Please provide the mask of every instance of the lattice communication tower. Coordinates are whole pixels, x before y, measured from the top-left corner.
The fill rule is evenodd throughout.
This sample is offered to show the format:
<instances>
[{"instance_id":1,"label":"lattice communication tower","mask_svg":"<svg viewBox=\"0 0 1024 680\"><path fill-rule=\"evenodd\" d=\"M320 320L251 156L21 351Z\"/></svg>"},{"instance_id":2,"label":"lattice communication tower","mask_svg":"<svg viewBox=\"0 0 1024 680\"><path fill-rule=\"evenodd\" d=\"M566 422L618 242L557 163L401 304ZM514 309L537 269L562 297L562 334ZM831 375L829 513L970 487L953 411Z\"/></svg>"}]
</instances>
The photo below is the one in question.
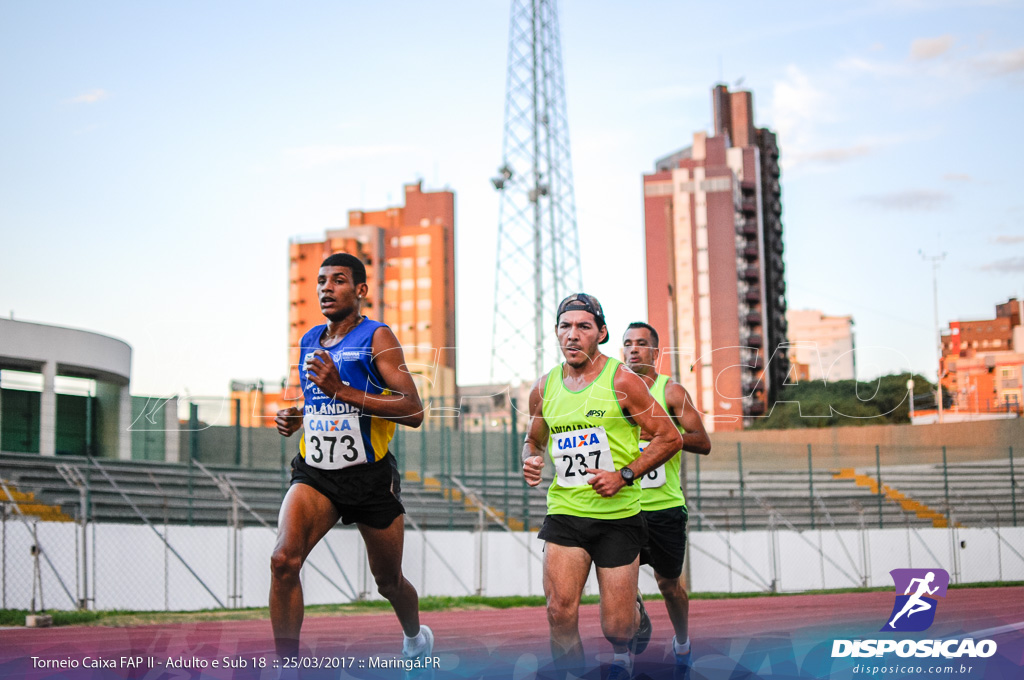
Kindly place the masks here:
<instances>
[{"instance_id":1,"label":"lattice communication tower","mask_svg":"<svg viewBox=\"0 0 1024 680\"><path fill-rule=\"evenodd\" d=\"M511 5L503 155L502 164L491 184L501 193L500 201L492 340L491 379L533 380L556 361L558 349L554 334L556 304L568 294L580 291L582 284L564 82L556 4L555 0L513 0Z\"/></svg>"}]
</instances>

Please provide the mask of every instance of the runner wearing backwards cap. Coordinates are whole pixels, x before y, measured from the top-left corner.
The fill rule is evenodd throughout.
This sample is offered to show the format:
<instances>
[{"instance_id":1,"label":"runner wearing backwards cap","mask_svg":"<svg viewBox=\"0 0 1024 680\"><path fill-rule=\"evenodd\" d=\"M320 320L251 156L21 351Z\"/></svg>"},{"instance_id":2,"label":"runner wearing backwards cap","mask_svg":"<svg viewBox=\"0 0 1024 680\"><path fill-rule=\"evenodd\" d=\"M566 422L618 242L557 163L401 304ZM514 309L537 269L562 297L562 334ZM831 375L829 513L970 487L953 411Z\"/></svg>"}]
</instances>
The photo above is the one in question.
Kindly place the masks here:
<instances>
[{"instance_id":1,"label":"runner wearing backwards cap","mask_svg":"<svg viewBox=\"0 0 1024 680\"><path fill-rule=\"evenodd\" d=\"M631 677L634 654L641 652L650 640L651 626L637 591L640 547L646 542L646 529L641 514L639 478L664 463L682 447L682 439L641 378L616 360L600 353L598 345L609 340L602 306L594 297L579 292L560 302L556 317L557 336L565 361L535 382L529 397L530 421L523 452L525 481L532 486L540 484L545 451L549 452L555 473L547 497L548 512L538 537L545 540L544 583L553 658L557 668L580 675L584 669L584 658L578 625L579 602L592 562L596 567L599 590L602 631L616 652L607 677L612 680ZM652 436L649 446L639 453L639 428Z\"/></svg>"}]
</instances>

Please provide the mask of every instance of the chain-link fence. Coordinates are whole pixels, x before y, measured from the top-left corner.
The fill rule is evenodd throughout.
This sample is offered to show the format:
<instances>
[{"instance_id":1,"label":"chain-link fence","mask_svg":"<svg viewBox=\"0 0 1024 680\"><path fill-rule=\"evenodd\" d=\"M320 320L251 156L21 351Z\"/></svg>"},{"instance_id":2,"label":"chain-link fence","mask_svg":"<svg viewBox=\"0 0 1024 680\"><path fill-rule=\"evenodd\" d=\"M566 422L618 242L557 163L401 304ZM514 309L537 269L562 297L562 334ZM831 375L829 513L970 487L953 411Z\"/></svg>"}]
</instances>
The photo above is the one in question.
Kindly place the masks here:
<instances>
[{"instance_id":1,"label":"chain-link fence","mask_svg":"<svg viewBox=\"0 0 1024 680\"><path fill-rule=\"evenodd\" d=\"M939 566L950 572L953 582L1024 580L1024 524L1018 459L1012 447L727 441L716 434L710 456L685 455L683 474L689 514L688 584L694 591L790 591L823 588L889 586L888 570L913 566ZM206 425L193 406L187 426L180 431L180 461L124 461L102 458L0 453L2 515L0 593L3 608L183 609L266 605L277 512L288 483L288 462L297 450L297 438L285 439L269 428ZM520 458L524 425L519 414L467 423L456 418L431 418L419 429L398 428L392 448L403 476L403 500L408 508L405 571L423 594L540 594L541 546L534 533L545 513L545 484L533 489L522 482ZM314 552L304 572L307 602L338 602L377 596L357 532L339 527ZM641 588L657 592L650 571L642 571Z\"/></svg>"},{"instance_id":2,"label":"chain-link fence","mask_svg":"<svg viewBox=\"0 0 1024 680\"><path fill-rule=\"evenodd\" d=\"M46 460L36 456L2 454L0 553L0 608L30 610L87 608L143 610L182 610L266 605L269 588L269 559L276 536L276 515L284 490L277 471L259 474L247 469L209 467L198 460L176 465L68 457ZM505 521L468 489L458 492L461 532L447 529L457 501L452 489L419 482L407 496L405 571L424 595L518 594L520 588L501 572L516 560L488 559L492 551L521 551L526 592L540 593L530 574L539 573L540 545L531 545L532 534L513 532ZM344 602L377 597L358 530L340 527L330 532L309 557L303 572L305 598L308 603ZM500 535L487 536L489 528L501 529ZM427 529L428 522L443 528Z\"/></svg>"}]
</instances>

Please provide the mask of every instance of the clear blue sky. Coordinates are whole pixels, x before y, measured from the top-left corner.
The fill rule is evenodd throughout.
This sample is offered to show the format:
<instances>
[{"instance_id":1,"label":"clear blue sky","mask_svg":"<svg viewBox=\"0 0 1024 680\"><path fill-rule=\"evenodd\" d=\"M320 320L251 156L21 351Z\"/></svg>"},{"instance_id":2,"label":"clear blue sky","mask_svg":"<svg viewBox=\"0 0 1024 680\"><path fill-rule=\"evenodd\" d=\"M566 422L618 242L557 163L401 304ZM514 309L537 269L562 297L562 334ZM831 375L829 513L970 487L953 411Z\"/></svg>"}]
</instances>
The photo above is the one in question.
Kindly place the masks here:
<instances>
[{"instance_id":1,"label":"clear blue sky","mask_svg":"<svg viewBox=\"0 0 1024 680\"><path fill-rule=\"evenodd\" d=\"M500 163L509 9L507 2L91 3L1 1L0 6L0 258L0 313L21 319L83 328L123 338L133 346L135 393L225 395L230 379L279 380L286 370L287 241L345 224L348 209L378 209L401 200L403 183L423 178L425 188L456 191L460 382L487 381L498 199L488 181ZM935 371L930 270L917 251L947 252L939 278L939 320L990 317L995 304L1024 293L1024 193L1019 188L1024 77L1024 8L1020 2L927 1L742 4L655 2L624 3L570 0L559 5L585 286L604 302L614 337L644 308L641 177L658 157L689 144L694 131L710 128L710 89L718 79L754 91L756 123L778 131L783 155L784 232L790 307L854 315L861 377L905 369Z\"/></svg>"}]
</instances>

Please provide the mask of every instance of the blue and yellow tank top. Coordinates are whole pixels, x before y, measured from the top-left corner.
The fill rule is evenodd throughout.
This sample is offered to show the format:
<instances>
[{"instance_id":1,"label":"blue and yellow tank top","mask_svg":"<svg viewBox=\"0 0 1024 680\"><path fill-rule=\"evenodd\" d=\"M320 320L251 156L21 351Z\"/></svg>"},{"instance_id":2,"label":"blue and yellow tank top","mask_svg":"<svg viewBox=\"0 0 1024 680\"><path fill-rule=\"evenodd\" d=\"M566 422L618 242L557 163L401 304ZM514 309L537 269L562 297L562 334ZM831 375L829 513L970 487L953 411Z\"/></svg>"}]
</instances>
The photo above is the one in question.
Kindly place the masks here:
<instances>
[{"instance_id":1,"label":"blue and yellow tank top","mask_svg":"<svg viewBox=\"0 0 1024 680\"><path fill-rule=\"evenodd\" d=\"M617 519L634 516L640 512L640 485L625 486L612 497L606 498L597 494L587 482L592 476L585 469L619 470L637 458L639 450L639 428L630 422L622 412L614 386L614 377L620 361L609 357L601 372L593 382L582 390L575 392L565 387L563 380L563 368L561 364L550 372L544 387L542 413L550 432L548 451L556 473L547 495L548 513L600 519Z\"/></svg>"},{"instance_id":2,"label":"blue and yellow tank top","mask_svg":"<svg viewBox=\"0 0 1024 680\"><path fill-rule=\"evenodd\" d=\"M644 511L661 510L680 506L685 510L685 500L680 481L680 473L682 450L674 454L666 463L648 472L639 482L642 489L641 504ZM670 417L672 416L666 401L665 394L669 378L659 374L650 389L651 394ZM673 418L672 422L681 433L686 433L684 429L678 426ZM641 440L640 445L641 450L649 443Z\"/></svg>"},{"instance_id":3,"label":"blue and yellow tank top","mask_svg":"<svg viewBox=\"0 0 1024 680\"><path fill-rule=\"evenodd\" d=\"M308 378L305 362L307 356L320 349L330 353L344 384L371 394L385 394L389 392L372 362L372 341L374 332L384 324L364 317L336 346L322 347L319 340L328 326L320 324L307 332L300 341L300 358L299 373L304 398L303 421L303 436L300 442L300 454L310 466L326 470L336 470L380 460L388 453L388 448L395 431L395 423L363 412L360 407L335 400L327 395Z\"/></svg>"}]
</instances>

